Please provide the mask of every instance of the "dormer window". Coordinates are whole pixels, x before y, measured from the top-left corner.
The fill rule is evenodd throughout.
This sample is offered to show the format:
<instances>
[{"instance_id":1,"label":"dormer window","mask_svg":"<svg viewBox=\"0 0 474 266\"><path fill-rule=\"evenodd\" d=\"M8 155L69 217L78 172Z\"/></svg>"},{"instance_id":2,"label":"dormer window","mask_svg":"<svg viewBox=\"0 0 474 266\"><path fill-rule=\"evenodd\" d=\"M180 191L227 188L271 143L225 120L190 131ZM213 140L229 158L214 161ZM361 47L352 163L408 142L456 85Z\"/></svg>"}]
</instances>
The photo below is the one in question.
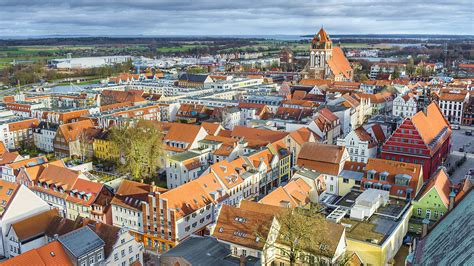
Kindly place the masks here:
<instances>
[{"instance_id":1,"label":"dormer window","mask_svg":"<svg viewBox=\"0 0 474 266\"><path fill-rule=\"evenodd\" d=\"M367 173L367 178L370 179L375 179L375 177L376 171L374 170L369 170Z\"/></svg>"},{"instance_id":2,"label":"dormer window","mask_svg":"<svg viewBox=\"0 0 474 266\"><path fill-rule=\"evenodd\" d=\"M380 174L380 181L387 181L389 173L385 171L381 173Z\"/></svg>"}]
</instances>

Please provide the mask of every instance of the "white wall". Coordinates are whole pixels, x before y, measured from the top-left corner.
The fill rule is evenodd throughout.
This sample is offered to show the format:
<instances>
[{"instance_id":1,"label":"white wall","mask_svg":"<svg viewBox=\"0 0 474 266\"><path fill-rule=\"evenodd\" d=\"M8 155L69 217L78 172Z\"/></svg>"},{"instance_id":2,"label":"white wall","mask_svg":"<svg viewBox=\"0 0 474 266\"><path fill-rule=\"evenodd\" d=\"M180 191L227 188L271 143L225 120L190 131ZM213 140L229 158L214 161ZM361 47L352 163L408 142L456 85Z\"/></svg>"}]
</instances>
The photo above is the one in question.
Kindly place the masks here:
<instances>
[{"instance_id":1,"label":"white wall","mask_svg":"<svg viewBox=\"0 0 474 266\"><path fill-rule=\"evenodd\" d=\"M49 210L50 206L24 185L20 185L13 199L12 198L10 204L3 214L1 218L0 223L2 234L2 243L0 251L0 255L4 256L9 253L6 249L8 245L5 244L7 232L11 224L45 211Z\"/></svg>"}]
</instances>

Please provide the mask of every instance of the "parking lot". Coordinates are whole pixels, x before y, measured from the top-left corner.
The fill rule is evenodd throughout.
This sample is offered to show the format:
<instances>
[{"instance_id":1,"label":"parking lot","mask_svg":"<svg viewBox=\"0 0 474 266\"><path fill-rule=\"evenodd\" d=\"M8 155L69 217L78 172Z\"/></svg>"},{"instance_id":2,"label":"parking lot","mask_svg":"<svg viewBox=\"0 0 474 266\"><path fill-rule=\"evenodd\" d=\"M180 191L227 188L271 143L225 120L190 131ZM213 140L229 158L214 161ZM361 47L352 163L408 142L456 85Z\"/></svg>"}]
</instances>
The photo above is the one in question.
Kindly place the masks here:
<instances>
[{"instance_id":1,"label":"parking lot","mask_svg":"<svg viewBox=\"0 0 474 266\"><path fill-rule=\"evenodd\" d=\"M452 137L452 142L451 153L444 165L449 169L448 165L449 166L453 165L459 160L466 154L467 160L461 167L457 168L451 176L452 181L455 183L459 183L469 171L469 169L474 168L474 136L469 136L464 133L469 130L474 131L474 127L463 127L459 130L453 130ZM463 148L464 152L460 152L460 148Z\"/></svg>"},{"instance_id":2,"label":"parking lot","mask_svg":"<svg viewBox=\"0 0 474 266\"><path fill-rule=\"evenodd\" d=\"M474 134L474 127L463 127L459 130L452 130L452 151L458 151L462 147L464 148L466 152L470 153L474 153L474 136L470 136L466 135L466 131L468 131L472 130Z\"/></svg>"}]
</instances>

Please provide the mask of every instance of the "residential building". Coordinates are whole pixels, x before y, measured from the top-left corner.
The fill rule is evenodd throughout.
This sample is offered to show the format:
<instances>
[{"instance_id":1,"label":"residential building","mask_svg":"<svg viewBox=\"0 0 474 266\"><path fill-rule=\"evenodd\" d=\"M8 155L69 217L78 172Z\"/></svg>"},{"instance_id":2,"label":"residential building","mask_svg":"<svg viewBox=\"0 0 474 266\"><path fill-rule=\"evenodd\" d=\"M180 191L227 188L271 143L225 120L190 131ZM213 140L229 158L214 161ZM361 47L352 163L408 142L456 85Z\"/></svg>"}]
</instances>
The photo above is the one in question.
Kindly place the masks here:
<instances>
[{"instance_id":1,"label":"residential building","mask_svg":"<svg viewBox=\"0 0 474 266\"><path fill-rule=\"evenodd\" d=\"M438 102L439 106L447 121L452 124L462 125L465 107L469 102L470 92L466 90L453 90L445 89L447 90L442 89L439 96Z\"/></svg>"},{"instance_id":2,"label":"residential building","mask_svg":"<svg viewBox=\"0 0 474 266\"><path fill-rule=\"evenodd\" d=\"M208 168L211 158L210 149L193 149L181 153L175 154L167 158L167 164L165 169L167 178L167 188L174 188L191 181L197 178Z\"/></svg>"},{"instance_id":3,"label":"residential building","mask_svg":"<svg viewBox=\"0 0 474 266\"><path fill-rule=\"evenodd\" d=\"M417 100L415 95L409 92L410 93L408 93L404 95L401 94L396 97L393 102L393 107L392 112L394 116L400 116L404 118L407 117L411 117L415 115L418 109L417 106Z\"/></svg>"},{"instance_id":4,"label":"residential building","mask_svg":"<svg viewBox=\"0 0 474 266\"><path fill-rule=\"evenodd\" d=\"M33 135L34 145L39 149L45 152L49 153L54 152L54 141L58 128L59 127L55 124L51 124L44 122L40 122L38 126L37 127L33 129Z\"/></svg>"},{"instance_id":5,"label":"residential building","mask_svg":"<svg viewBox=\"0 0 474 266\"><path fill-rule=\"evenodd\" d=\"M250 256L255 257L262 261L262 265L269 265L274 261L278 250L274 245L278 237L279 224L274 214L267 212L260 212L224 205L221 209L215 226L212 234L218 241L229 245L233 255L245 257ZM277 212L281 210L277 207L261 204L259 204L261 208L270 208Z\"/></svg>"},{"instance_id":6,"label":"residential building","mask_svg":"<svg viewBox=\"0 0 474 266\"><path fill-rule=\"evenodd\" d=\"M424 180L429 179L447 157L449 153L451 145L451 130L448 122L443 115L436 103L431 103L424 111L420 111L411 118L406 118L390 137L386 141L382 147L381 158L392 160L417 164L421 164L423 167Z\"/></svg>"},{"instance_id":7,"label":"residential building","mask_svg":"<svg viewBox=\"0 0 474 266\"><path fill-rule=\"evenodd\" d=\"M231 252L230 245L221 242L210 236L200 236L192 235L177 246L170 250L160 256L160 265L166 266L183 265L218 265L239 266L243 262L248 266L253 266L262 265L260 260L248 254L245 258L234 256ZM208 254L208 256L202 256L202 254Z\"/></svg>"},{"instance_id":8,"label":"residential building","mask_svg":"<svg viewBox=\"0 0 474 266\"><path fill-rule=\"evenodd\" d=\"M326 186L326 192L334 195L338 195L338 178L343 168L346 161L350 160L350 156L345 147L343 146L315 143L304 143L298 156L297 163L298 166L307 168L323 174L324 179Z\"/></svg>"},{"instance_id":9,"label":"residential building","mask_svg":"<svg viewBox=\"0 0 474 266\"><path fill-rule=\"evenodd\" d=\"M46 245L36 248L17 256L2 262L2 265L8 266L31 265L35 264L38 265L54 265L71 266L75 265L69 257L64 247L58 241L54 241Z\"/></svg>"},{"instance_id":10,"label":"residential building","mask_svg":"<svg viewBox=\"0 0 474 266\"><path fill-rule=\"evenodd\" d=\"M111 202L113 218L113 225L118 227L125 228L136 234L143 234L144 230L143 223L142 202L146 202L149 194L155 192L163 192L167 190L155 186L132 181L124 179L122 180L118 189L115 193L114 197Z\"/></svg>"},{"instance_id":11,"label":"residential building","mask_svg":"<svg viewBox=\"0 0 474 266\"><path fill-rule=\"evenodd\" d=\"M5 121L1 121L0 126L0 139L8 149L13 150L21 148L23 144L23 146L33 142L33 129L37 127L39 123L38 119L14 117Z\"/></svg>"},{"instance_id":12,"label":"residential building","mask_svg":"<svg viewBox=\"0 0 474 266\"><path fill-rule=\"evenodd\" d=\"M407 163L381 159L369 158L369 159L365 167L365 174L361 181L361 190L372 189L376 189L388 191L391 197L396 198L405 199L408 201L413 200L420 190L423 184L423 173L422 166L418 164Z\"/></svg>"},{"instance_id":13,"label":"residential building","mask_svg":"<svg viewBox=\"0 0 474 266\"><path fill-rule=\"evenodd\" d=\"M54 218L59 216L58 209L50 209L11 224L7 234L8 241L7 245L9 252L8 257L15 257L40 247L48 243L46 233L47 227L51 225Z\"/></svg>"},{"instance_id":14,"label":"residential building","mask_svg":"<svg viewBox=\"0 0 474 266\"><path fill-rule=\"evenodd\" d=\"M423 220L428 219L431 225L432 225L439 221L449 209L450 204L454 204L454 199L456 195L452 187L453 185L448 176L443 168L440 168L437 172L424 186L412 202L413 206L413 214L410 223L410 231L417 234L422 234Z\"/></svg>"},{"instance_id":15,"label":"residential building","mask_svg":"<svg viewBox=\"0 0 474 266\"><path fill-rule=\"evenodd\" d=\"M49 205L27 188L26 186L0 180L0 198L1 202L0 211L0 227L2 235L0 239L0 256L7 257L9 256L9 248L7 236L10 226L16 222L42 212L50 209Z\"/></svg>"},{"instance_id":16,"label":"residential building","mask_svg":"<svg viewBox=\"0 0 474 266\"><path fill-rule=\"evenodd\" d=\"M89 227L85 226L58 237L58 240L64 248L69 257L74 265L81 265L90 266L98 264L102 264L105 259L104 248L106 243L95 233Z\"/></svg>"},{"instance_id":17,"label":"residential building","mask_svg":"<svg viewBox=\"0 0 474 266\"><path fill-rule=\"evenodd\" d=\"M165 135L163 141L165 145L165 149L170 155L176 153L183 152L190 149L194 149L198 147L198 142L203 139L208 135L206 131L203 127L196 125L177 123L163 123L162 130Z\"/></svg>"},{"instance_id":18,"label":"residential building","mask_svg":"<svg viewBox=\"0 0 474 266\"><path fill-rule=\"evenodd\" d=\"M1 171L1 179L8 182L17 183L17 177L22 170L25 169L46 163L48 162L47 158L43 156L38 156L40 157L35 157L21 160L7 164L4 165L0 167Z\"/></svg>"},{"instance_id":19,"label":"residential building","mask_svg":"<svg viewBox=\"0 0 474 266\"><path fill-rule=\"evenodd\" d=\"M210 83L214 81L212 79L209 75L199 74L192 74L184 73L179 76L178 81L178 86L183 87L190 87L203 88L206 83Z\"/></svg>"},{"instance_id":20,"label":"residential building","mask_svg":"<svg viewBox=\"0 0 474 266\"><path fill-rule=\"evenodd\" d=\"M474 224L472 218L474 214L474 209L472 205L474 201L474 194L471 189L462 198L458 204L439 221L433 229L432 229L418 241L414 243L412 251L408 256L406 261L406 265L431 265L435 264L442 265L454 265L471 264L473 261L471 249L474 233L470 229Z\"/></svg>"},{"instance_id":21,"label":"residential building","mask_svg":"<svg viewBox=\"0 0 474 266\"><path fill-rule=\"evenodd\" d=\"M114 144L110 138L110 131L108 130L103 130L94 137L93 142L93 153L94 157L100 160L105 161L112 161L118 158L119 156L118 152L114 145Z\"/></svg>"},{"instance_id":22,"label":"residential building","mask_svg":"<svg viewBox=\"0 0 474 266\"><path fill-rule=\"evenodd\" d=\"M350 133L346 135L344 139L340 138L337 141L337 145L341 146L345 146L350 156L350 160L356 162L362 162L366 163L369 158L376 158L378 150L377 140L371 135L370 135L362 126L354 130L350 131Z\"/></svg>"},{"instance_id":23,"label":"residential building","mask_svg":"<svg viewBox=\"0 0 474 266\"><path fill-rule=\"evenodd\" d=\"M94 127L94 125L90 119L86 119L77 122L66 124L60 125L59 127L53 143L55 155L60 158L70 157L83 158L92 158L93 154L93 146L92 144L94 136L98 134L100 130Z\"/></svg>"}]
</instances>

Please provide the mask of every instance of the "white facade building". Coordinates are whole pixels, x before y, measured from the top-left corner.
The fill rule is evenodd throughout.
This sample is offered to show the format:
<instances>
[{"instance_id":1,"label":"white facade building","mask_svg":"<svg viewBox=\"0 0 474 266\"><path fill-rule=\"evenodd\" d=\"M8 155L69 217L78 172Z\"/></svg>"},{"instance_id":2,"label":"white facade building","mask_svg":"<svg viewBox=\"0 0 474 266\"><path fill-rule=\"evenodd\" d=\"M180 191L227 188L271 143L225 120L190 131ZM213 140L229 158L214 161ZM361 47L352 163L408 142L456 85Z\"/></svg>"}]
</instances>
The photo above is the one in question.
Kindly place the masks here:
<instances>
[{"instance_id":1,"label":"white facade building","mask_svg":"<svg viewBox=\"0 0 474 266\"><path fill-rule=\"evenodd\" d=\"M377 154L377 141L362 127L360 127L354 130L353 130L344 138L339 138L337 141L337 145L341 146L345 146L350 156L351 161L367 163L368 158L376 158Z\"/></svg>"},{"instance_id":2,"label":"white facade building","mask_svg":"<svg viewBox=\"0 0 474 266\"><path fill-rule=\"evenodd\" d=\"M445 117L451 124L461 124L462 122L463 114L465 105L468 103L470 95L469 91L457 91L451 90L453 91L445 91L441 92L439 99L439 106Z\"/></svg>"},{"instance_id":3,"label":"white facade building","mask_svg":"<svg viewBox=\"0 0 474 266\"><path fill-rule=\"evenodd\" d=\"M11 183L4 181L0 181L0 185L2 192L0 192L6 196L2 203L0 222L0 227L2 235L0 239L0 256L8 257L9 255L7 234L11 224L34 215L50 209L50 206L25 186Z\"/></svg>"},{"instance_id":4,"label":"white facade building","mask_svg":"<svg viewBox=\"0 0 474 266\"><path fill-rule=\"evenodd\" d=\"M417 112L417 100L415 96L411 93L408 93L404 95L399 95L394 99L392 112L394 116L399 116L405 118L414 116Z\"/></svg>"}]
</instances>

